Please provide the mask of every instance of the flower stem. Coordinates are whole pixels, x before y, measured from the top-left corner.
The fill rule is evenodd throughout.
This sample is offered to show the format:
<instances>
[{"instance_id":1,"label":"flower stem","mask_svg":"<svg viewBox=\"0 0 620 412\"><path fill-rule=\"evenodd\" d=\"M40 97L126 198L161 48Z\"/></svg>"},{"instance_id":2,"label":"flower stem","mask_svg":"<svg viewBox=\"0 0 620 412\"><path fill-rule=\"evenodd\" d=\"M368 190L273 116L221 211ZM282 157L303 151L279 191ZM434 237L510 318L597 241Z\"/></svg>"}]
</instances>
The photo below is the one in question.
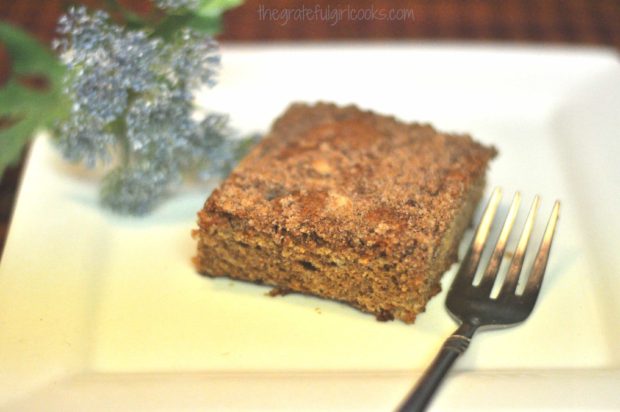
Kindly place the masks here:
<instances>
[{"instance_id":1,"label":"flower stem","mask_svg":"<svg viewBox=\"0 0 620 412\"><path fill-rule=\"evenodd\" d=\"M110 12L115 13L119 13L123 18L127 26L134 29L141 28L147 24L142 17L126 8L115 0L106 0L107 7Z\"/></svg>"},{"instance_id":2,"label":"flower stem","mask_svg":"<svg viewBox=\"0 0 620 412\"><path fill-rule=\"evenodd\" d=\"M123 168L129 166L131 158L130 153L130 146L129 141L127 137L127 130L125 121L123 116L109 124L110 131L113 133L118 143L119 151L120 162Z\"/></svg>"}]
</instances>

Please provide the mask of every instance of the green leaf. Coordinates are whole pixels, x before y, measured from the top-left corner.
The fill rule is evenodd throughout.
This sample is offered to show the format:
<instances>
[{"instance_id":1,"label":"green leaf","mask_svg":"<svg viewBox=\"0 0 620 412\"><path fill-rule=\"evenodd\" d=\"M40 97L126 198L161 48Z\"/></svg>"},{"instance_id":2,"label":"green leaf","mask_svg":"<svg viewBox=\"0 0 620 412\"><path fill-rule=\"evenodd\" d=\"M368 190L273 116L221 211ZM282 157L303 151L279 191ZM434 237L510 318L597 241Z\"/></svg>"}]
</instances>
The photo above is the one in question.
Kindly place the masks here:
<instances>
[{"instance_id":1,"label":"green leaf","mask_svg":"<svg viewBox=\"0 0 620 412\"><path fill-rule=\"evenodd\" d=\"M189 27L205 34L214 35L220 32L222 26L220 16L202 16L190 13L183 13L185 14L169 15L155 28L153 35L159 37L166 39L170 39L177 31L185 27Z\"/></svg>"},{"instance_id":2,"label":"green leaf","mask_svg":"<svg viewBox=\"0 0 620 412\"><path fill-rule=\"evenodd\" d=\"M180 29L186 26L188 22L195 16L189 13L184 14L178 15L174 14L166 16L155 28L153 32L153 36L162 38L168 40Z\"/></svg>"},{"instance_id":3,"label":"green leaf","mask_svg":"<svg viewBox=\"0 0 620 412\"><path fill-rule=\"evenodd\" d=\"M203 33L211 35L215 35L219 33L222 29L221 18L218 16L202 16L196 15L187 21L187 26L192 28Z\"/></svg>"},{"instance_id":4,"label":"green leaf","mask_svg":"<svg viewBox=\"0 0 620 412\"><path fill-rule=\"evenodd\" d=\"M13 163L18 159L23 147L35 131L37 127L36 120L35 122L31 116L29 118L20 120L8 128L0 129L0 177L5 167Z\"/></svg>"},{"instance_id":5,"label":"green leaf","mask_svg":"<svg viewBox=\"0 0 620 412\"><path fill-rule=\"evenodd\" d=\"M197 15L205 17L215 17L220 16L223 12L227 10L238 6L242 4L244 0L202 0L200 5L197 11L196 10Z\"/></svg>"},{"instance_id":6,"label":"green leaf","mask_svg":"<svg viewBox=\"0 0 620 412\"><path fill-rule=\"evenodd\" d=\"M155 27L154 36L169 39L180 29L184 27L190 27L201 32L211 35L217 35L222 29L221 16L224 11L238 6L242 4L244 0L202 0L198 8L195 12L185 10L178 13L170 13Z\"/></svg>"},{"instance_id":7,"label":"green leaf","mask_svg":"<svg viewBox=\"0 0 620 412\"><path fill-rule=\"evenodd\" d=\"M128 28L135 29L141 29L148 23L140 15L127 8L121 3L116 0L106 0L106 4L109 10L113 12L118 12L123 18Z\"/></svg>"},{"instance_id":8,"label":"green leaf","mask_svg":"<svg viewBox=\"0 0 620 412\"><path fill-rule=\"evenodd\" d=\"M55 120L68 113L69 104L62 94L62 80L65 69L50 51L27 33L6 23L0 22L0 42L4 44L11 58L12 68L11 75L6 83L0 90L0 116L6 116L11 120L8 126L0 129L0 177L6 167L18 159L24 146L37 129L51 126ZM49 87L44 90L34 89L26 86L19 81L21 76L44 76L48 80Z\"/></svg>"},{"instance_id":9,"label":"green leaf","mask_svg":"<svg viewBox=\"0 0 620 412\"><path fill-rule=\"evenodd\" d=\"M29 108L33 100L38 98L41 93L25 87L18 83L15 79L10 79L0 90L0 116L6 116L15 117Z\"/></svg>"},{"instance_id":10,"label":"green leaf","mask_svg":"<svg viewBox=\"0 0 620 412\"><path fill-rule=\"evenodd\" d=\"M6 47L11 58L13 72L19 74L25 75L42 74L57 74L62 73L63 68L57 61L50 51L37 40L23 30L0 21L0 40Z\"/></svg>"}]
</instances>

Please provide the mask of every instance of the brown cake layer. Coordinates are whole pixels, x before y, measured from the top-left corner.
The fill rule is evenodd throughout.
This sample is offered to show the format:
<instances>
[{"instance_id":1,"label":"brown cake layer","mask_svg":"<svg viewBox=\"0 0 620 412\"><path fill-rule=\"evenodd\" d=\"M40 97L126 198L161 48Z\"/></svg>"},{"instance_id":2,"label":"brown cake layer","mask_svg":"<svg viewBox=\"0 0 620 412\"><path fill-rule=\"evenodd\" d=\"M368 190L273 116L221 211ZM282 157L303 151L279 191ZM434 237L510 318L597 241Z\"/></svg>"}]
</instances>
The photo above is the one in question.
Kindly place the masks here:
<instances>
[{"instance_id":1,"label":"brown cake layer","mask_svg":"<svg viewBox=\"0 0 620 412\"><path fill-rule=\"evenodd\" d=\"M199 213L198 228L193 234L199 242L195 264L198 271L209 276L223 276L271 285L279 291L307 293L348 303L383 320L397 318L409 323L423 310L428 300L440 290L439 277L456 261L458 244L483 191L487 165L496 153L495 149L478 144L469 137L442 133L427 124L406 123L351 106L342 107L319 102L315 105L294 104L274 123L270 132L211 195Z\"/></svg>"}]
</instances>

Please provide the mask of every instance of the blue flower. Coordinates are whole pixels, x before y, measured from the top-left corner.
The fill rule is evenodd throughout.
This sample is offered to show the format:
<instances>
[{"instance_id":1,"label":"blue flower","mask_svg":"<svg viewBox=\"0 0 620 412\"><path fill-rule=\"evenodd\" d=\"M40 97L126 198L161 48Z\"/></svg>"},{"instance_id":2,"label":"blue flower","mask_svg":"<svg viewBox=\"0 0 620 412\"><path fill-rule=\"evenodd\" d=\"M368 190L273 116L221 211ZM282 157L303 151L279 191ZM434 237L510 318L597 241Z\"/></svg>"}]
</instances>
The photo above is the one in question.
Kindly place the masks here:
<instances>
[{"instance_id":1,"label":"blue flower","mask_svg":"<svg viewBox=\"0 0 620 412\"><path fill-rule=\"evenodd\" d=\"M119 213L142 214L151 210L186 176L205 178L219 177L228 172L239 154L243 140L233 139L234 133L228 126L228 117L212 113L201 120L194 119L193 92L201 87L214 85L220 65L218 44L210 37L185 27L166 41L143 30L128 30L114 24L105 12L90 13L83 7L75 7L59 20L58 32L62 37L54 43L70 73L66 79L66 92L73 102L71 117L58 126L57 146L66 158L73 161L83 161L89 167L115 160L117 165L102 181L101 202ZM198 2L175 2L180 8L193 8ZM173 2L159 1L160 7L172 7Z\"/></svg>"}]
</instances>

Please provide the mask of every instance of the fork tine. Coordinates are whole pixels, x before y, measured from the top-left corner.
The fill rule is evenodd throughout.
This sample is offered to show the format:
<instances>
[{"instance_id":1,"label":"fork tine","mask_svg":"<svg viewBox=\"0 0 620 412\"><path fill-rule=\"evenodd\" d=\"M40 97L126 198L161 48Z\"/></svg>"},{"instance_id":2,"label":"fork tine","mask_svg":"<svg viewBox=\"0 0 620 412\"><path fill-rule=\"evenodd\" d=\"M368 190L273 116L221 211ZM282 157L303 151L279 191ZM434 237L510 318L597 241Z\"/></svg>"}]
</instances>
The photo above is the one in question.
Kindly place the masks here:
<instances>
[{"instance_id":1,"label":"fork tine","mask_svg":"<svg viewBox=\"0 0 620 412\"><path fill-rule=\"evenodd\" d=\"M545 271L556 226L559 215L560 202L556 200L552 212L546 227L544 235L534 262L523 294L523 298L528 304L533 305L537 299L540 289Z\"/></svg>"},{"instance_id":2,"label":"fork tine","mask_svg":"<svg viewBox=\"0 0 620 412\"><path fill-rule=\"evenodd\" d=\"M453 283L453 287L458 287L457 284L466 283L471 284L477 269L486 240L490 231L491 226L502 197L502 192L501 188L495 188L487 205L470 246Z\"/></svg>"},{"instance_id":3,"label":"fork tine","mask_svg":"<svg viewBox=\"0 0 620 412\"><path fill-rule=\"evenodd\" d=\"M521 200L521 196L519 192L516 192L514 196L513 200L501 231L490 259L488 263L483 276L478 286L480 293L487 295L491 292L498 272L501 264L507 242L517 216Z\"/></svg>"},{"instance_id":4,"label":"fork tine","mask_svg":"<svg viewBox=\"0 0 620 412\"><path fill-rule=\"evenodd\" d=\"M512 259L505 279L499 294L498 296L506 295L504 296L513 295L516 289L523 264L525 254L533 229L536 216L540 201L539 196L535 196L529 211L527 219L519 240L518 244Z\"/></svg>"}]
</instances>

